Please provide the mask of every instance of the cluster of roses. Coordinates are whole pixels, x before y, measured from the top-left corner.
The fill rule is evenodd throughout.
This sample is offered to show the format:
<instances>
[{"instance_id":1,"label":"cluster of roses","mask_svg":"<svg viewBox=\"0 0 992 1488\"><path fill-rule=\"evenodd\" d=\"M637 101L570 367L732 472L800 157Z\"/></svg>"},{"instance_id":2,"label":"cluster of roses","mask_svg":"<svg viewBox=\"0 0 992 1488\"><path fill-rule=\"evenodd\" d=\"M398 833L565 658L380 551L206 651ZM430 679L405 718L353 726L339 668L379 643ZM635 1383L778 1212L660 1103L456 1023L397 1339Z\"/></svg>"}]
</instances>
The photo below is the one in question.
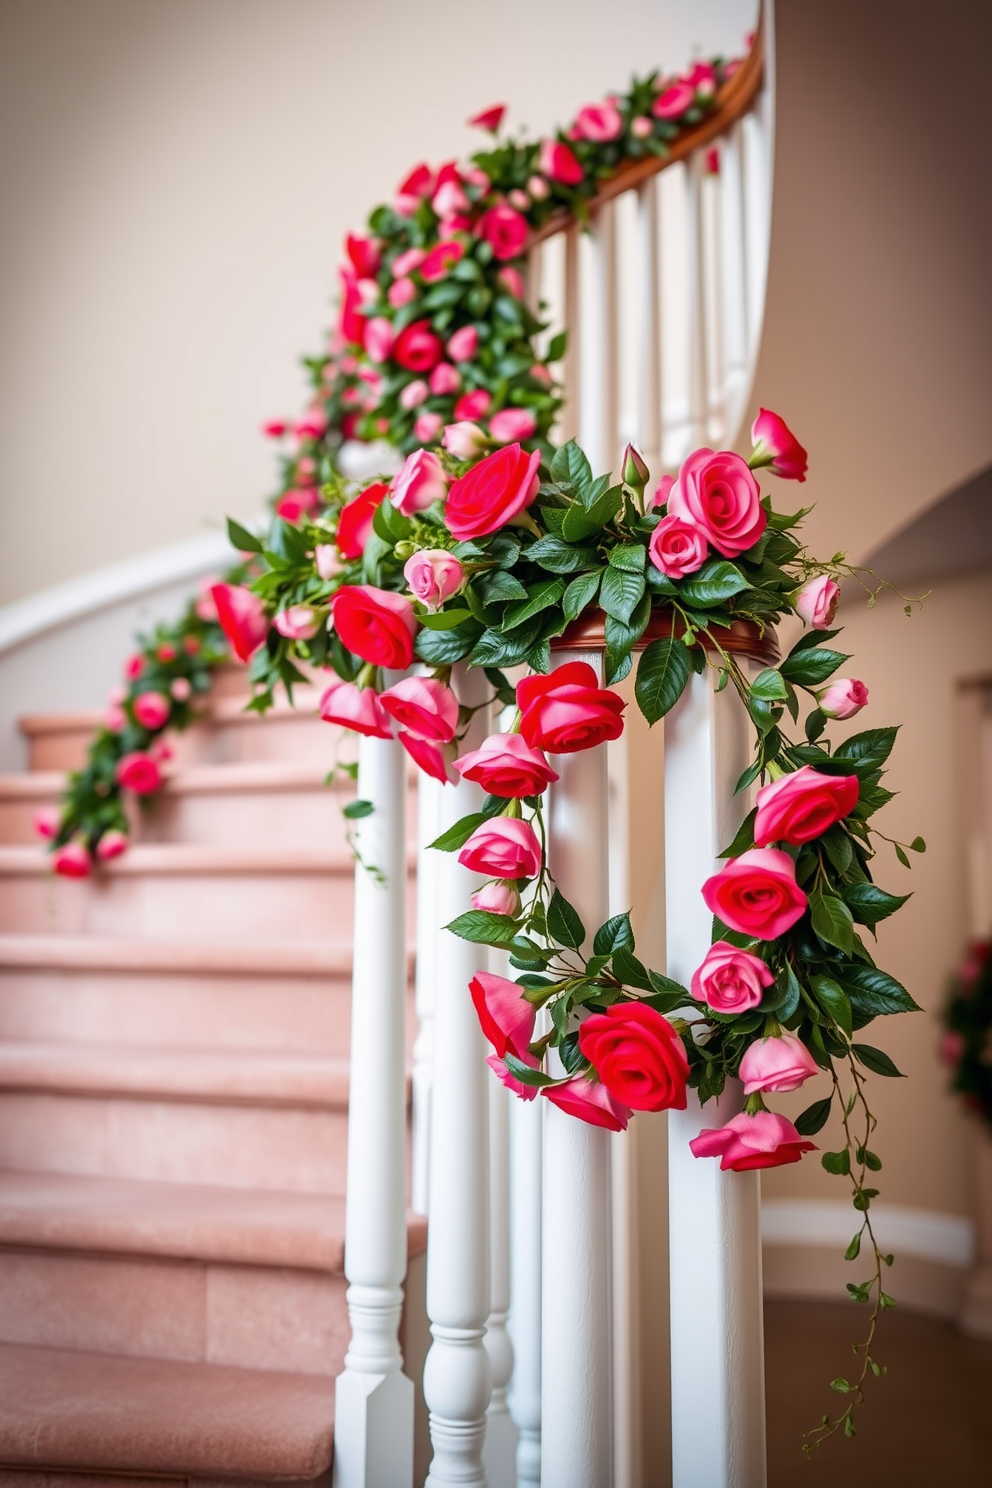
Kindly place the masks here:
<instances>
[{"instance_id":1,"label":"cluster of roses","mask_svg":"<svg viewBox=\"0 0 992 1488\"><path fill-rule=\"evenodd\" d=\"M953 980L944 1016L946 1028L940 1043L940 1055L952 1072L952 1088L961 1095L967 1109L984 1118L992 1127L992 944L987 940L972 942Z\"/></svg>"}]
</instances>

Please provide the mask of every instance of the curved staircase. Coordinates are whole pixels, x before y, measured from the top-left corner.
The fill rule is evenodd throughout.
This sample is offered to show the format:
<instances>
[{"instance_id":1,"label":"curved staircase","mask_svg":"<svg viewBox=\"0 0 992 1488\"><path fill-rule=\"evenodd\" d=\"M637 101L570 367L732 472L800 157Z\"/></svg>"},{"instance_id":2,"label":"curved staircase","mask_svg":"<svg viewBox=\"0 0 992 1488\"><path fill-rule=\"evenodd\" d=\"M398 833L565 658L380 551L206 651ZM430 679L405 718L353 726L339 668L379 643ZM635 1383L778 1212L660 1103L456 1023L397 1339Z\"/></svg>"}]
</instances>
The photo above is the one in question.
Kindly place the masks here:
<instances>
[{"instance_id":1,"label":"curved staircase","mask_svg":"<svg viewBox=\"0 0 992 1488\"><path fill-rule=\"evenodd\" d=\"M32 833L33 814L58 796L63 772L79 764L97 714L50 715L21 721L29 743L29 773L0 778L0 1486L36 1488L52 1473L91 1485L152 1477L201 1482L315 1481L328 1471L332 1454L334 1384L349 1340L343 1256L353 874L336 792L322 784L336 752L335 731L315 718L312 689L263 717L247 713L244 670L221 670L202 720L176 742L169 783L159 803L137 822L130 852L84 882L54 878ZM424 1254L426 1222L410 1218L410 1257Z\"/></svg>"}]
</instances>

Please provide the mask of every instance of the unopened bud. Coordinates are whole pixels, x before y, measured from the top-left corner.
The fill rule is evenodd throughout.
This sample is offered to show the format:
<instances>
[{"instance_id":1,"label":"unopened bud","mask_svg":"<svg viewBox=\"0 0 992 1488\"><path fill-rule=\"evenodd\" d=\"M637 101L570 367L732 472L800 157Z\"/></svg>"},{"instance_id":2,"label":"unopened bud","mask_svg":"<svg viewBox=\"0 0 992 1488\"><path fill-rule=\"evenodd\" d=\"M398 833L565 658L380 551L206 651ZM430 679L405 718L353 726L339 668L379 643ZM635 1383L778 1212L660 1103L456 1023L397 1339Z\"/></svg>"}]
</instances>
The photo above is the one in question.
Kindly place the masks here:
<instances>
[{"instance_id":1,"label":"unopened bud","mask_svg":"<svg viewBox=\"0 0 992 1488\"><path fill-rule=\"evenodd\" d=\"M643 490L650 477L649 471L640 453L632 443L628 443L623 454L622 478L623 482L640 494Z\"/></svg>"}]
</instances>

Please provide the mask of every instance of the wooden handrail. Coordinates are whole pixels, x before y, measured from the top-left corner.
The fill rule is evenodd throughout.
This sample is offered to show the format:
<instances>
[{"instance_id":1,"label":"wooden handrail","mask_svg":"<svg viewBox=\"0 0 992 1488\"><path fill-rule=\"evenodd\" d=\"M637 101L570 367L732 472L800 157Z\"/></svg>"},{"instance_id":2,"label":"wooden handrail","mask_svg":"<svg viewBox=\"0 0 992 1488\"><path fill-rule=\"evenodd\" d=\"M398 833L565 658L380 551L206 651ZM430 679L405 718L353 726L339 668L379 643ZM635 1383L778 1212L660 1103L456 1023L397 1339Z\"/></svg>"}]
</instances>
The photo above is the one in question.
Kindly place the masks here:
<instances>
[{"instance_id":1,"label":"wooden handrail","mask_svg":"<svg viewBox=\"0 0 992 1488\"><path fill-rule=\"evenodd\" d=\"M752 46L747 56L734 74L717 92L713 108L699 124L681 134L665 156L650 155L641 160L624 162L614 174L601 182L595 196L589 200L589 212L594 215L599 206L632 189L721 136L729 127L747 114L759 92L765 73L765 17L762 3ZM576 218L569 210L563 208L530 234L527 245L530 249L570 227Z\"/></svg>"}]
</instances>

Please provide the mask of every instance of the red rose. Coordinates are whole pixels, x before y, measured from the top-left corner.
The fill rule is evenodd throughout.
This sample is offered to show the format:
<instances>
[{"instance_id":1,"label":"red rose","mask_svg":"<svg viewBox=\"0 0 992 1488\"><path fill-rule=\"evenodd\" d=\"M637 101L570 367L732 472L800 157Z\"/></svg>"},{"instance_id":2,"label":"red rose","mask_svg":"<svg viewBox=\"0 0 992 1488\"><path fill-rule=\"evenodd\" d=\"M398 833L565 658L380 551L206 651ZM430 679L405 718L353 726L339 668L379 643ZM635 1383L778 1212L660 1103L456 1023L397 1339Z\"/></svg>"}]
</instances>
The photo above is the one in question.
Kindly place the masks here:
<instances>
[{"instance_id":1,"label":"red rose","mask_svg":"<svg viewBox=\"0 0 992 1488\"><path fill-rule=\"evenodd\" d=\"M211 586L210 594L216 609L216 617L225 635L239 659L246 663L265 640L269 629L269 623L262 601L246 587L219 583Z\"/></svg>"},{"instance_id":2,"label":"red rose","mask_svg":"<svg viewBox=\"0 0 992 1488\"><path fill-rule=\"evenodd\" d=\"M549 139L542 143L540 153L539 168L549 179L563 185L572 186L577 185L583 180L584 174L582 166L569 146L565 143Z\"/></svg>"},{"instance_id":3,"label":"red rose","mask_svg":"<svg viewBox=\"0 0 992 1488\"><path fill-rule=\"evenodd\" d=\"M493 207L484 213L477 225L477 234L491 245L495 259L502 261L518 257L524 249L528 232L528 224L526 218L512 207L502 205Z\"/></svg>"},{"instance_id":4,"label":"red rose","mask_svg":"<svg viewBox=\"0 0 992 1488\"><path fill-rule=\"evenodd\" d=\"M589 663L576 661L564 664L548 675L533 675L523 678L517 686L517 702L521 712L521 733L528 745L555 753L577 752L619 737L623 730L623 711L626 705L617 693L599 687L595 670Z\"/></svg>"},{"instance_id":5,"label":"red rose","mask_svg":"<svg viewBox=\"0 0 992 1488\"><path fill-rule=\"evenodd\" d=\"M517 442L494 452L479 462L451 484L444 517L449 529L458 540L465 540L495 532L532 503L539 487L540 452L526 454Z\"/></svg>"},{"instance_id":6,"label":"red rose","mask_svg":"<svg viewBox=\"0 0 992 1488\"><path fill-rule=\"evenodd\" d=\"M794 772L783 776L757 791L757 811L754 827L755 843L760 849L775 840L800 845L820 836L854 809L859 795L858 776L832 776L823 774L808 764Z\"/></svg>"},{"instance_id":7,"label":"red rose","mask_svg":"<svg viewBox=\"0 0 992 1488\"><path fill-rule=\"evenodd\" d=\"M803 1140L793 1124L777 1113L762 1111L752 1116L741 1113L720 1129L705 1129L688 1144L695 1157L721 1156L721 1170L745 1171L796 1163L806 1151L816 1150L816 1145Z\"/></svg>"},{"instance_id":8,"label":"red rose","mask_svg":"<svg viewBox=\"0 0 992 1488\"><path fill-rule=\"evenodd\" d=\"M761 940L773 940L782 935L802 917L807 905L807 896L797 883L795 863L787 853L773 848L754 848L729 861L722 871L706 880L702 888L703 899L709 909L732 929Z\"/></svg>"},{"instance_id":9,"label":"red rose","mask_svg":"<svg viewBox=\"0 0 992 1488\"><path fill-rule=\"evenodd\" d=\"M443 346L441 340L430 328L430 320L422 319L412 323L399 333L393 345L392 352L393 359L403 368L415 372L429 372L443 357Z\"/></svg>"},{"instance_id":10,"label":"red rose","mask_svg":"<svg viewBox=\"0 0 992 1488\"><path fill-rule=\"evenodd\" d=\"M338 522L337 547L343 557L350 560L360 558L371 533L375 511L384 498L389 488L386 483L374 483L342 507Z\"/></svg>"},{"instance_id":11,"label":"red rose","mask_svg":"<svg viewBox=\"0 0 992 1488\"><path fill-rule=\"evenodd\" d=\"M364 345L366 319L362 312L362 297L358 285L358 276L351 269L341 269L342 292L339 316L338 329L347 342L360 346Z\"/></svg>"},{"instance_id":12,"label":"red rose","mask_svg":"<svg viewBox=\"0 0 992 1488\"><path fill-rule=\"evenodd\" d=\"M341 587L332 598L331 603L335 630L344 646L370 664L396 670L406 670L413 660L413 640L416 630L416 622L411 602L400 595L367 585Z\"/></svg>"},{"instance_id":13,"label":"red rose","mask_svg":"<svg viewBox=\"0 0 992 1488\"><path fill-rule=\"evenodd\" d=\"M497 132L506 110L506 104L497 104L485 109L467 119L468 125L478 127L493 133Z\"/></svg>"},{"instance_id":14,"label":"red rose","mask_svg":"<svg viewBox=\"0 0 992 1488\"><path fill-rule=\"evenodd\" d=\"M346 252L359 279L371 279L375 277L380 267L381 257L379 246L375 239L348 234L346 241Z\"/></svg>"},{"instance_id":15,"label":"red rose","mask_svg":"<svg viewBox=\"0 0 992 1488\"><path fill-rule=\"evenodd\" d=\"M579 1049L593 1065L601 1081L618 1099L633 1110L686 1109L686 1083L689 1072L688 1060L682 1041L666 1018L652 1008L633 1002L618 1002L609 1007L605 1014L593 1014L584 1021L579 1030Z\"/></svg>"}]
</instances>

